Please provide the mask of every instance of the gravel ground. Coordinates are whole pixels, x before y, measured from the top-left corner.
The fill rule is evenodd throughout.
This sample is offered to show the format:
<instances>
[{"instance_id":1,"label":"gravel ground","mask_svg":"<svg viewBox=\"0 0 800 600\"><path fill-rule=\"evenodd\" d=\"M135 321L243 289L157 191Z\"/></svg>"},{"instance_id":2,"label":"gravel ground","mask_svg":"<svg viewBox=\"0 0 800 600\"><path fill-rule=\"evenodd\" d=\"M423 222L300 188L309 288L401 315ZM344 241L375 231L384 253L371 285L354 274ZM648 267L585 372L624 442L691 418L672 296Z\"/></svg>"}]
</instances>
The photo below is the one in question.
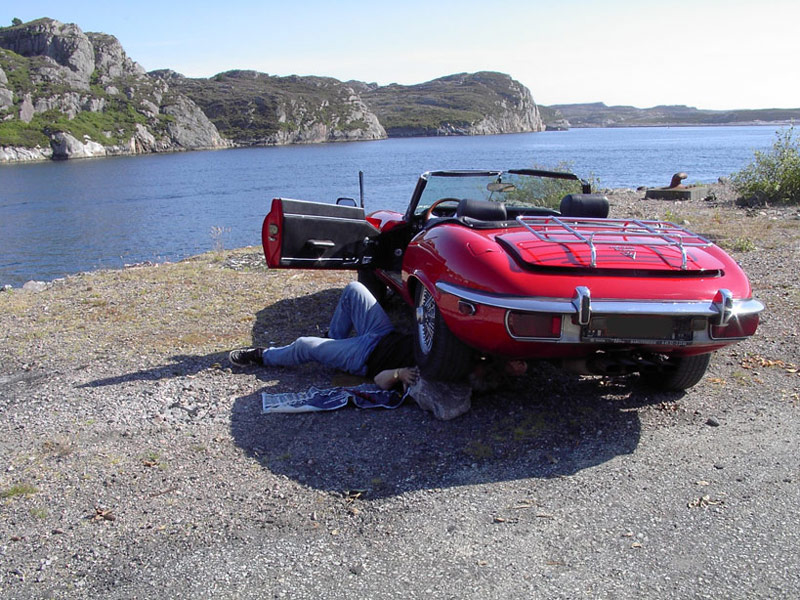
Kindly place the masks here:
<instances>
[{"instance_id":1,"label":"gravel ground","mask_svg":"<svg viewBox=\"0 0 800 600\"><path fill-rule=\"evenodd\" d=\"M346 409L326 414L260 415L260 390L286 391L342 382L340 374L311 366L293 370L230 369L226 350L240 345L286 341L324 327L349 273L267 272L257 248L217 252L181 262L83 274L32 289L0 292L0 595L4 598L323 598L354 598L796 597L800 592L800 477L798 453L800 387L797 314L800 303L800 215L797 208L737 208L727 185L716 185L708 200L681 203L643 200L643 191L610 190L613 216L665 217L713 237L742 263L767 310L756 338L717 354L704 381L684 394L654 393L632 378L577 377L542 365L500 390L474 397L472 411L454 421L440 422L411 404L392 411ZM402 324L407 311L395 304L391 315Z\"/></svg>"}]
</instances>

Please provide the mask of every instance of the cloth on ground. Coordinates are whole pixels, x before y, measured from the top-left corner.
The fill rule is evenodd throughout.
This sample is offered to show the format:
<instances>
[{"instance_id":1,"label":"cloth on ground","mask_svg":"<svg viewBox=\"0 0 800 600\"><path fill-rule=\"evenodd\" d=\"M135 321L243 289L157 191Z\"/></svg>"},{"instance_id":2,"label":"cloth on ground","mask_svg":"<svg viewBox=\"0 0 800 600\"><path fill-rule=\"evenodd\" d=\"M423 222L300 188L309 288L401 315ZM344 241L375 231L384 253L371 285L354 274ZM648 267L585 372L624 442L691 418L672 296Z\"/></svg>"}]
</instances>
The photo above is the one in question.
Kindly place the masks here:
<instances>
[{"instance_id":1,"label":"cloth on ground","mask_svg":"<svg viewBox=\"0 0 800 600\"><path fill-rule=\"evenodd\" d=\"M262 414L279 413L293 413L335 410L344 407L351 401L357 408L382 408L393 409L399 407L405 399L404 395L392 390L383 390L375 384L363 384L358 386L345 388L341 387L322 389L313 386L304 392L293 392L270 394L262 391Z\"/></svg>"}]
</instances>

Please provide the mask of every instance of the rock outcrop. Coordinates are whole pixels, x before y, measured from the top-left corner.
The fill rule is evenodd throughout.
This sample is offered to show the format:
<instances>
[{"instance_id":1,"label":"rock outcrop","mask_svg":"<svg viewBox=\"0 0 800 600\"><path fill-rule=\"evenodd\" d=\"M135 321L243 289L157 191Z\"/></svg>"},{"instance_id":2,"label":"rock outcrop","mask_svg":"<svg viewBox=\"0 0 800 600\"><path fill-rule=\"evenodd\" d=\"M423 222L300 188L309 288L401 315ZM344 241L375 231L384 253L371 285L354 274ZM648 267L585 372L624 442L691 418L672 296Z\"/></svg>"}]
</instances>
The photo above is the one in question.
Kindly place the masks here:
<instances>
[{"instance_id":1,"label":"rock outcrop","mask_svg":"<svg viewBox=\"0 0 800 600\"><path fill-rule=\"evenodd\" d=\"M83 33L77 25L61 23L51 19L40 19L29 23L0 29L0 162L88 157L137 153L226 147L231 144L223 138L201 110L189 99L171 89L164 80L147 75L142 67L128 57L115 37L101 33Z\"/></svg>"}]
</instances>

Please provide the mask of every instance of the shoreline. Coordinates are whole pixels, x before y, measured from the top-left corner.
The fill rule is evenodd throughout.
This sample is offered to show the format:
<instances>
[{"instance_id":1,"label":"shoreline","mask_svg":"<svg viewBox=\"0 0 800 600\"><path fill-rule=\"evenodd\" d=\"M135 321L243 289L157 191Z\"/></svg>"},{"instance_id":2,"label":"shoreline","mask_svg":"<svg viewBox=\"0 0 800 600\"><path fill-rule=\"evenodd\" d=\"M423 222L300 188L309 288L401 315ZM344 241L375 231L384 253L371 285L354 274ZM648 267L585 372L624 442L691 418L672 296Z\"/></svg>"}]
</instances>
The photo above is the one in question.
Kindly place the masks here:
<instances>
[{"instance_id":1,"label":"shoreline","mask_svg":"<svg viewBox=\"0 0 800 600\"><path fill-rule=\"evenodd\" d=\"M46 286L50 286L79 275L107 271L113 272L146 266L154 266L175 264L196 259L208 255L219 254L219 250L210 249L204 252L188 255L181 258L162 260L143 260L111 267L103 266L95 269L81 270L58 275L52 278L33 277L17 284L4 283L0 282L0 292L23 289L27 285L30 289L39 290ZM611 203L611 214L624 214L631 211L639 201L645 201L643 189L621 188L614 189L601 189L596 192L606 195ZM713 194L722 201L732 204L734 194L729 185L717 182L708 184L709 194ZM227 251L251 253L255 252L261 254L261 260L262 266L267 269L260 244L222 251ZM680 208L685 201L672 201L656 200L655 203L663 203L664 208Z\"/></svg>"},{"instance_id":2,"label":"shoreline","mask_svg":"<svg viewBox=\"0 0 800 600\"><path fill-rule=\"evenodd\" d=\"M637 129L702 128L747 127L785 127L794 125L794 121L763 121L701 124L695 123L648 124L630 124L572 126L562 129L553 129L531 132L507 132L482 135L464 135L390 136L379 139L350 139L267 144L240 144L229 141L230 145L226 147L192 148L188 149L176 148L164 151L144 152L120 152L116 151L94 155L76 156L68 158L54 158L51 150L0 145L0 167L28 164L123 157L132 157L193 152L221 151L254 148L269 148L349 143L376 142L394 139L421 139L443 137L478 137L527 134L561 133L573 129ZM19 155L23 157L18 159L7 159L12 155Z\"/></svg>"}]
</instances>

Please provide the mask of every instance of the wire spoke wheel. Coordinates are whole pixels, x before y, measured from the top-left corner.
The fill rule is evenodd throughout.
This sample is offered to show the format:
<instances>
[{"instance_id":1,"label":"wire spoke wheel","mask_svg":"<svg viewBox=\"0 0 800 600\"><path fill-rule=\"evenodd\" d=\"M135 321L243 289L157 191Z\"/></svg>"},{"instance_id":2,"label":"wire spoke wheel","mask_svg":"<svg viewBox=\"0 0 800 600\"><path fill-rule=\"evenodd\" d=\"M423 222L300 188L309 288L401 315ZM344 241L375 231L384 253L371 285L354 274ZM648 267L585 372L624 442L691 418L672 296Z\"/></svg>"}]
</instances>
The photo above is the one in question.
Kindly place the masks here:
<instances>
[{"instance_id":1,"label":"wire spoke wheel","mask_svg":"<svg viewBox=\"0 0 800 600\"><path fill-rule=\"evenodd\" d=\"M436 307L434 298L427 289L423 287L417 307L417 325L420 350L426 355L430 354L433 346L436 323Z\"/></svg>"},{"instance_id":2,"label":"wire spoke wheel","mask_svg":"<svg viewBox=\"0 0 800 600\"><path fill-rule=\"evenodd\" d=\"M472 358L472 350L452 333L443 319L434 297L426 287L420 284L417 290L415 306L416 326L414 330L414 351L417 364L425 377L440 380L456 380L466 376L471 366Z\"/></svg>"}]
</instances>

